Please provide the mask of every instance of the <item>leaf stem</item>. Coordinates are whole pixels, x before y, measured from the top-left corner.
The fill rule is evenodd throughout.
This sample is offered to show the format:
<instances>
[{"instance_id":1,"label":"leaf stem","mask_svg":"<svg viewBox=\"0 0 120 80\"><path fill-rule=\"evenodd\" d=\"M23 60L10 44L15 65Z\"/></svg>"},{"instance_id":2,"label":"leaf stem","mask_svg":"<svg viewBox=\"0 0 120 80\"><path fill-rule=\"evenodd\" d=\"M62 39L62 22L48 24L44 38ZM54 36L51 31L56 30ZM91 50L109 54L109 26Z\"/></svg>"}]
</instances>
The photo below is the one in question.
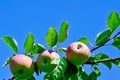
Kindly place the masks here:
<instances>
[{"instance_id":1,"label":"leaf stem","mask_svg":"<svg viewBox=\"0 0 120 80\"><path fill-rule=\"evenodd\" d=\"M112 37L105 41L102 45L98 46L95 47L90 50L92 52L101 47L104 46L105 42L106 43L120 34L120 32L119 32Z\"/></svg>"},{"instance_id":2,"label":"leaf stem","mask_svg":"<svg viewBox=\"0 0 120 80\"><path fill-rule=\"evenodd\" d=\"M58 49L59 48L60 42L58 42L56 48L56 53Z\"/></svg>"}]
</instances>

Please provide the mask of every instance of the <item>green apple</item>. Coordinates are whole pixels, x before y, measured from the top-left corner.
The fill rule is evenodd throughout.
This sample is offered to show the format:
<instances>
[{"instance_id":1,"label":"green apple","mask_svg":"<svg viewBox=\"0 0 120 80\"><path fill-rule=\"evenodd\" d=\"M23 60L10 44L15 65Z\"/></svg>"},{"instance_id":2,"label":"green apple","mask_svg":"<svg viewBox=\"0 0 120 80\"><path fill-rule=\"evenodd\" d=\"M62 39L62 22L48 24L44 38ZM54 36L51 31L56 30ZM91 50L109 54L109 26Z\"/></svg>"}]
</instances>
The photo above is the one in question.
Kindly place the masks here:
<instances>
[{"instance_id":1,"label":"green apple","mask_svg":"<svg viewBox=\"0 0 120 80\"><path fill-rule=\"evenodd\" d=\"M84 43L80 42L74 42L70 44L67 49L66 56L66 57L72 64L77 65L83 64L88 61L88 60L90 57L90 50Z\"/></svg>"},{"instance_id":2,"label":"green apple","mask_svg":"<svg viewBox=\"0 0 120 80\"><path fill-rule=\"evenodd\" d=\"M55 52L51 50L45 50L42 52L38 54L40 55L38 55L36 63L39 70L45 72L50 73L54 71L54 69L59 65L55 63L58 63L53 60L59 61L60 59L60 57L57 52Z\"/></svg>"},{"instance_id":3,"label":"green apple","mask_svg":"<svg viewBox=\"0 0 120 80\"><path fill-rule=\"evenodd\" d=\"M21 54L18 54L16 55L11 59L10 64L10 69L12 73L16 78L21 79L27 79L31 78L34 72L34 64L33 60L29 57L25 55Z\"/></svg>"}]
</instances>

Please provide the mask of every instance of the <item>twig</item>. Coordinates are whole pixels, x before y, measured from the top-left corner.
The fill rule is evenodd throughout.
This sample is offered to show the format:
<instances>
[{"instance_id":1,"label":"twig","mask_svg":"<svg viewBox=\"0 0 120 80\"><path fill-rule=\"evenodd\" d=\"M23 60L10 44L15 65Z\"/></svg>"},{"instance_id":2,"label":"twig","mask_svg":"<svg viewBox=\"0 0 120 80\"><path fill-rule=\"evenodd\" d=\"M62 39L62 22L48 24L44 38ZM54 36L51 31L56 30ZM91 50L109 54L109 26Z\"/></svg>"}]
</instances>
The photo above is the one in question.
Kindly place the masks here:
<instances>
[{"instance_id":1,"label":"twig","mask_svg":"<svg viewBox=\"0 0 120 80\"><path fill-rule=\"evenodd\" d=\"M95 61L91 62L87 62L84 64L95 64L103 62L109 62L113 61L120 60L120 57L116 58L110 58L102 60Z\"/></svg>"},{"instance_id":2,"label":"twig","mask_svg":"<svg viewBox=\"0 0 120 80\"><path fill-rule=\"evenodd\" d=\"M92 52L101 47L104 46L105 42L106 43L120 34L120 32L119 32L112 37L105 41L102 45L94 47L94 48L90 50Z\"/></svg>"},{"instance_id":3,"label":"twig","mask_svg":"<svg viewBox=\"0 0 120 80\"><path fill-rule=\"evenodd\" d=\"M8 79L9 80L14 80L16 78L13 76Z\"/></svg>"}]
</instances>

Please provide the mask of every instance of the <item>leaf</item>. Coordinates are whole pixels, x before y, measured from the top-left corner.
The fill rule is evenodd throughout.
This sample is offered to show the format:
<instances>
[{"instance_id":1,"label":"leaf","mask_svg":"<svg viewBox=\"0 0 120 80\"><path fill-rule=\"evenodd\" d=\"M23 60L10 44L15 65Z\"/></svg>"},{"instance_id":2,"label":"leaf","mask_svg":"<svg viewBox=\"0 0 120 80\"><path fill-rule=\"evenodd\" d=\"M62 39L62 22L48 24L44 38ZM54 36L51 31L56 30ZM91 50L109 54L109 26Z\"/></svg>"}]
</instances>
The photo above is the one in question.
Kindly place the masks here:
<instances>
[{"instance_id":1,"label":"leaf","mask_svg":"<svg viewBox=\"0 0 120 80\"><path fill-rule=\"evenodd\" d=\"M97 61L109 59L109 58L106 54L100 53L94 56L94 61L96 62ZM102 62L102 64L103 64L110 69L112 68L112 63L110 62Z\"/></svg>"},{"instance_id":2,"label":"leaf","mask_svg":"<svg viewBox=\"0 0 120 80\"><path fill-rule=\"evenodd\" d=\"M98 76L102 75L101 74L100 70L96 67L94 67L94 71L97 75Z\"/></svg>"},{"instance_id":3,"label":"leaf","mask_svg":"<svg viewBox=\"0 0 120 80\"><path fill-rule=\"evenodd\" d=\"M52 59L53 60L49 63L52 64L59 65L60 59L59 58L56 58Z\"/></svg>"},{"instance_id":4,"label":"leaf","mask_svg":"<svg viewBox=\"0 0 120 80\"><path fill-rule=\"evenodd\" d=\"M89 78L88 74L84 71L82 74L81 78L83 79L81 80L89 80Z\"/></svg>"},{"instance_id":5,"label":"leaf","mask_svg":"<svg viewBox=\"0 0 120 80\"><path fill-rule=\"evenodd\" d=\"M11 57L9 57L2 66L4 67L8 65L9 63L10 65L10 62L13 56Z\"/></svg>"},{"instance_id":6,"label":"leaf","mask_svg":"<svg viewBox=\"0 0 120 80\"><path fill-rule=\"evenodd\" d=\"M30 80L36 80L34 76L32 76Z\"/></svg>"},{"instance_id":7,"label":"leaf","mask_svg":"<svg viewBox=\"0 0 120 80\"><path fill-rule=\"evenodd\" d=\"M96 38L96 42L95 40L97 46L101 46L101 45L105 44L105 43L110 37L112 33L110 30L111 29L108 29L104 31L99 33Z\"/></svg>"},{"instance_id":8,"label":"leaf","mask_svg":"<svg viewBox=\"0 0 120 80\"><path fill-rule=\"evenodd\" d=\"M45 50L44 46L40 44L34 44L33 48L31 52L32 52L32 54L40 53Z\"/></svg>"},{"instance_id":9,"label":"leaf","mask_svg":"<svg viewBox=\"0 0 120 80\"><path fill-rule=\"evenodd\" d=\"M112 11L109 16L107 20L107 25L113 32L120 24L120 19L118 13L114 11Z\"/></svg>"},{"instance_id":10,"label":"leaf","mask_svg":"<svg viewBox=\"0 0 120 80\"><path fill-rule=\"evenodd\" d=\"M67 80L73 75L78 73L78 67L75 65L74 65L67 60L67 67L64 74L65 78L65 80Z\"/></svg>"},{"instance_id":11,"label":"leaf","mask_svg":"<svg viewBox=\"0 0 120 80\"><path fill-rule=\"evenodd\" d=\"M89 80L97 80L97 74L93 71L89 76Z\"/></svg>"},{"instance_id":12,"label":"leaf","mask_svg":"<svg viewBox=\"0 0 120 80\"><path fill-rule=\"evenodd\" d=\"M79 66L77 76L78 74L78 78L81 78L83 80L88 80L88 76L89 77L87 73L85 71L81 66Z\"/></svg>"},{"instance_id":13,"label":"leaf","mask_svg":"<svg viewBox=\"0 0 120 80\"><path fill-rule=\"evenodd\" d=\"M26 52L26 53L30 53L34 45L34 35L33 37L32 33L29 33L27 36L24 46L24 48Z\"/></svg>"},{"instance_id":14,"label":"leaf","mask_svg":"<svg viewBox=\"0 0 120 80\"><path fill-rule=\"evenodd\" d=\"M73 74L74 75L70 76L68 80L78 80L78 79L77 75Z\"/></svg>"},{"instance_id":15,"label":"leaf","mask_svg":"<svg viewBox=\"0 0 120 80\"><path fill-rule=\"evenodd\" d=\"M18 51L18 46L17 41L13 38L9 36L3 36L2 39L15 53L19 52Z\"/></svg>"},{"instance_id":16,"label":"leaf","mask_svg":"<svg viewBox=\"0 0 120 80\"><path fill-rule=\"evenodd\" d=\"M115 37L114 40L115 41L111 44L120 50L120 37Z\"/></svg>"},{"instance_id":17,"label":"leaf","mask_svg":"<svg viewBox=\"0 0 120 80\"><path fill-rule=\"evenodd\" d=\"M85 37L81 37L81 38L77 40L80 42L82 42L86 44L90 44L89 40L86 38Z\"/></svg>"},{"instance_id":18,"label":"leaf","mask_svg":"<svg viewBox=\"0 0 120 80\"><path fill-rule=\"evenodd\" d=\"M63 42L67 39L68 35L68 22L66 21L62 23L60 28L59 35L59 42Z\"/></svg>"},{"instance_id":19,"label":"leaf","mask_svg":"<svg viewBox=\"0 0 120 80\"><path fill-rule=\"evenodd\" d=\"M113 63L119 67L120 67L120 60L116 60L111 62Z\"/></svg>"},{"instance_id":20,"label":"leaf","mask_svg":"<svg viewBox=\"0 0 120 80\"><path fill-rule=\"evenodd\" d=\"M50 47L54 47L57 43L58 39L58 35L56 30L52 27L50 27L46 35L46 42Z\"/></svg>"},{"instance_id":21,"label":"leaf","mask_svg":"<svg viewBox=\"0 0 120 80\"><path fill-rule=\"evenodd\" d=\"M67 66L67 62L65 58L61 58L59 64L59 65L56 69L55 71L50 74L46 74L44 77L44 80L60 80L63 76L64 73Z\"/></svg>"},{"instance_id":22,"label":"leaf","mask_svg":"<svg viewBox=\"0 0 120 80\"><path fill-rule=\"evenodd\" d=\"M67 49L68 48L59 48L58 47L57 52L66 53Z\"/></svg>"},{"instance_id":23,"label":"leaf","mask_svg":"<svg viewBox=\"0 0 120 80\"><path fill-rule=\"evenodd\" d=\"M59 65L56 70L52 73L52 76L56 79L54 80L58 80L61 79L64 74L65 71L67 66L67 62L65 58L61 58L59 64Z\"/></svg>"}]
</instances>

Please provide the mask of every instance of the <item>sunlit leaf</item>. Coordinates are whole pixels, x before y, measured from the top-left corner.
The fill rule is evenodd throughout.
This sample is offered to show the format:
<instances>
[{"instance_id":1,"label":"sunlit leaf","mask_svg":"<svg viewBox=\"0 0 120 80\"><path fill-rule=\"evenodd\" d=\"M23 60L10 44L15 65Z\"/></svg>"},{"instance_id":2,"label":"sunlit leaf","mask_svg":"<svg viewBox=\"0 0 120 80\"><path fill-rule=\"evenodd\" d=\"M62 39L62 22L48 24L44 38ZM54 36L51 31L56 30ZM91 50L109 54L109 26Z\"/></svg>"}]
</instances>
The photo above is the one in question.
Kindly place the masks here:
<instances>
[{"instance_id":1,"label":"sunlit leaf","mask_svg":"<svg viewBox=\"0 0 120 80\"><path fill-rule=\"evenodd\" d=\"M44 46L40 44L34 44L32 51L32 54L36 54L41 52L45 50Z\"/></svg>"},{"instance_id":2,"label":"sunlit leaf","mask_svg":"<svg viewBox=\"0 0 120 80\"><path fill-rule=\"evenodd\" d=\"M104 31L99 33L96 38L96 42L95 40L97 46L99 46L105 44L105 43L110 37L112 33L110 30L111 29L108 29Z\"/></svg>"},{"instance_id":3,"label":"sunlit leaf","mask_svg":"<svg viewBox=\"0 0 120 80\"><path fill-rule=\"evenodd\" d=\"M94 70L98 77L99 75L100 77L101 73L100 70L96 67L94 67Z\"/></svg>"},{"instance_id":4,"label":"sunlit leaf","mask_svg":"<svg viewBox=\"0 0 120 80\"><path fill-rule=\"evenodd\" d=\"M58 47L57 52L66 53L67 49L68 48L59 48Z\"/></svg>"},{"instance_id":5,"label":"sunlit leaf","mask_svg":"<svg viewBox=\"0 0 120 80\"><path fill-rule=\"evenodd\" d=\"M44 76L44 80L57 80L55 79L49 74L45 74Z\"/></svg>"},{"instance_id":6,"label":"sunlit leaf","mask_svg":"<svg viewBox=\"0 0 120 80\"><path fill-rule=\"evenodd\" d=\"M112 11L109 16L107 20L107 25L113 32L120 24L120 19L118 13L114 11Z\"/></svg>"},{"instance_id":7,"label":"sunlit leaf","mask_svg":"<svg viewBox=\"0 0 120 80\"><path fill-rule=\"evenodd\" d=\"M52 76L56 79L54 80L58 80L61 79L64 74L65 71L67 66L67 62L66 59L62 58L61 57L59 64L59 65L56 70L52 73Z\"/></svg>"},{"instance_id":8,"label":"sunlit leaf","mask_svg":"<svg viewBox=\"0 0 120 80\"><path fill-rule=\"evenodd\" d=\"M52 27L50 27L46 35L46 42L50 47L54 47L57 43L58 39L58 35L56 30Z\"/></svg>"},{"instance_id":9,"label":"sunlit leaf","mask_svg":"<svg viewBox=\"0 0 120 80\"><path fill-rule=\"evenodd\" d=\"M55 71L50 74L46 74L44 77L44 80L58 80L62 79L63 76L66 68L67 67L67 63L66 59L62 58L61 58L58 66L55 70Z\"/></svg>"},{"instance_id":10,"label":"sunlit leaf","mask_svg":"<svg viewBox=\"0 0 120 80\"><path fill-rule=\"evenodd\" d=\"M59 42L63 42L67 39L68 33L68 22L66 21L62 23L60 28L59 37Z\"/></svg>"},{"instance_id":11,"label":"sunlit leaf","mask_svg":"<svg viewBox=\"0 0 120 80\"><path fill-rule=\"evenodd\" d=\"M11 57L9 57L2 66L4 67L8 65L9 63L10 65L10 62L13 56Z\"/></svg>"},{"instance_id":12,"label":"sunlit leaf","mask_svg":"<svg viewBox=\"0 0 120 80\"><path fill-rule=\"evenodd\" d=\"M115 37L114 40L115 41L111 44L114 46L119 49L120 49L120 37Z\"/></svg>"},{"instance_id":13,"label":"sunlit leaf","mask_svg":"<svg viewBox=\"0 0 120 80\"><path fill-rule=\"evenodd\" d=\"M85 71L81 66L79 66L77 76L78 74L78 78L81 78L83 80L88 80L89 76L88 75Z\"/></svg>"},{"instance_id":14,"label":"sunlit leaf","mask_svg":"<svg viewBox=\"0 0 120 80\"><path fill-rule=\"evenodd\" d=\"M120 67L120 60L116 60L111 62L113 63L119 67Z\"/></svg>"},{"instance_id":15,"label":"sunlit leaf","mask_svg":"<svg viewBox=\"0 0 120 80\"><path fill-rule=\"evenodd\" d=\"M86 38L85 37L81 37L81 38L77 40L80 42L82 42L86 44L90 44L89 40Z\"/></svg>"},{"instance_id":16,"label":"sunlit leaf","mask_svg":"<svg viewBox=\"0 0 120 80\"><path fill-rule=\"evenodd\" d=\"M109 59L109 58L106 54L100 53L94 56L94 61L96 62L97 61ZM102 62L102 64L103 64L109 68L110 70L112 67L112 63L110 62Z\"/></svg>"},{"instance_id":17,"label":"sunlit leaf","mask_svg":"<svg viewBox=\"0 0 120 80\"><path fill-rule=\"evenodd\" d=\"M2 39L6 44L7 42L7 44L13 51L17 53L18 51L18 46L17 41L13 38L9 36L3 36Z\"/></svg>"},{"instance_id":18,"label":"sunlit leaf","mask_svg":"<svg viewBox=\"0 0 120 80\"><path fill-rule=\"evenodd\" d=\"M24 48L26 52L26 53L30 53L33 47L34 43L34 35L33 37L32 33L29 33L27 36L24 46Z\"/></svg>"}]
</instances>

